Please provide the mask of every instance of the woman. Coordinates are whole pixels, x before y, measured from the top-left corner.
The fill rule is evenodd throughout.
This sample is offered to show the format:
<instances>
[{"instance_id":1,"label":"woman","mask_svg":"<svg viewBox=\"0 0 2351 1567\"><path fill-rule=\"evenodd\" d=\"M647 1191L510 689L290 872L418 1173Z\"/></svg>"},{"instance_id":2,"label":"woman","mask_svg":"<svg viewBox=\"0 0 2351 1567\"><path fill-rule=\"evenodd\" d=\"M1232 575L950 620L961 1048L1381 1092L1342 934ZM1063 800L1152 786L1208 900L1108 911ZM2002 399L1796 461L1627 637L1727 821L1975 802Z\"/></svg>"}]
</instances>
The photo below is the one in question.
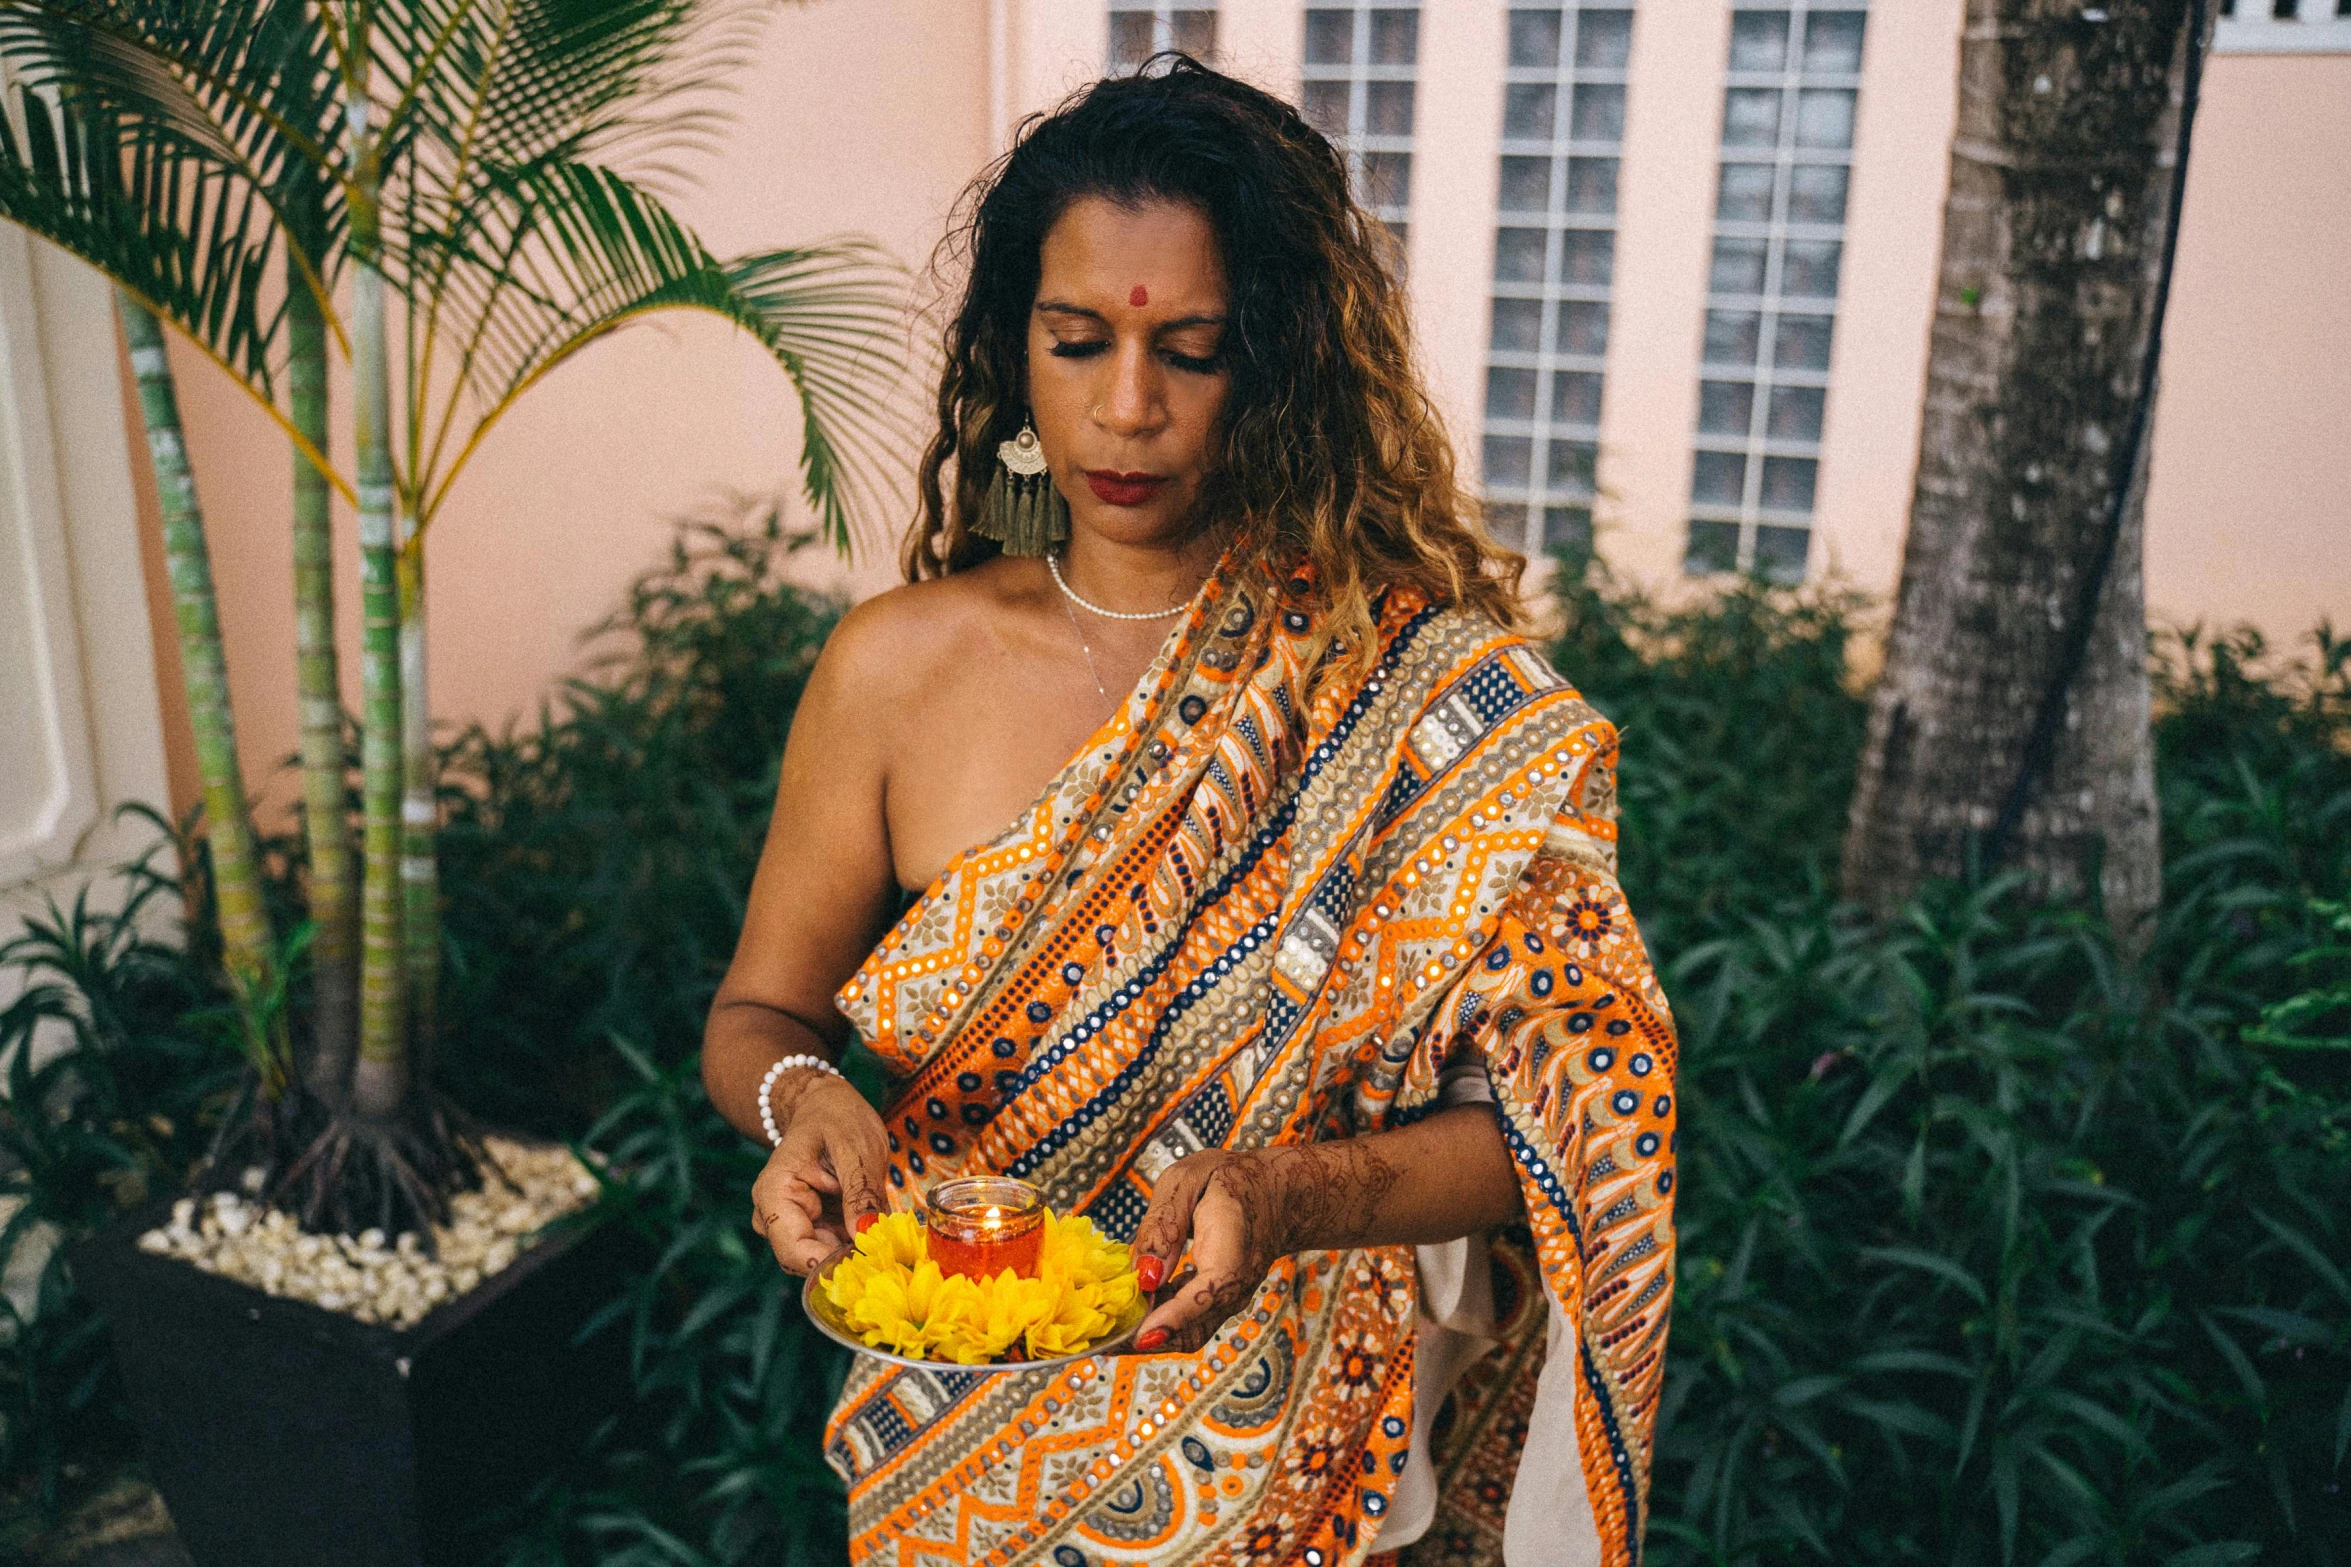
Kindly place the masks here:
<instances>
[{"instance_id":1,"label":"woman","mask_svg":"<svg viewBox=\"0 0 2351 1567\"><path fill-rule=\"evenodd\" d=\"M788 1272L810 1271L873 1216L949 1173L1012 1172L1134 1245L1152 1305L1133 1353L1058 1374L940 1375L858 1360L828 1432L828 1456L850 1483L851 1556L908 1563L1347 1562L1413 1542L1431 1560L1634 1560L1671 1284L1672 1031L1614 877L1613 733L1514 631L1519 561L1479 534L1409 357L1402 302L1333 148L1279 101L1180 58L1162 72L1098 84L1039 122L979 187L905 586L853 610L828 645L797 715L741 942L708 1023L704 1075L734 1125L777 1146L753 1193L753 1221ZM893 1074L880 1116L829 1066L855 1031ZM1523 1223L1532 1253L1490 1239Z\"/></svg>"}]
</instances>

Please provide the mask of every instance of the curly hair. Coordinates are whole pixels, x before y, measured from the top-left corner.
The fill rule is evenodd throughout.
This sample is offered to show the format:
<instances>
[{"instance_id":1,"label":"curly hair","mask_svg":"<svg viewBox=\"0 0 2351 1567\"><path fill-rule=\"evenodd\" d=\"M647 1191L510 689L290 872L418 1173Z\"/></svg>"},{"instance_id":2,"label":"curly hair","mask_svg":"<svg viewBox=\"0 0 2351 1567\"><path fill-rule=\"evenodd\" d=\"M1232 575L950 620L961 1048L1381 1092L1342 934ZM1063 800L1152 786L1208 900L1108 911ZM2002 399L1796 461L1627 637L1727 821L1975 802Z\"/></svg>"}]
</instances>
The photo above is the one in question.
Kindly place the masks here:
<instances>
[{"instance_id":1,"label":"curly hair","mask_svg":"<svg viewBox=\"0 0 2351 1567\"><path fill-rule=\"evenodd\" d=\"M1201 499L1206 516L1232 529L1238 557L1269 586L1302 576L1348 666L1373 653L1373 597L1391 586L1417 586L1436 602L1472 605L1511 630L1526 627L1519 591L1525 559L1488 538L1457 478L1451 446L1415 368L1405 300L1386 259L1393 240L1351 197L1343 157L1288 104L1180 54L1158 56L1135 75L1099 81L1023 124L1011 150L967 189L940 261L968 267L961 303L947 326L935 430L920 467L920 510L902 552L906 580L948 575L995 556L998 545L973 533L1001 442L1016 435L1026 415L1026 346L1046 233L1073 201L1094 195L1130 206L1155 199L1184 203L1203 213L1217 237L1231 293L1224 353L1232 374L1219 434L1221 453Z\"/></svg>"}]
</instances>

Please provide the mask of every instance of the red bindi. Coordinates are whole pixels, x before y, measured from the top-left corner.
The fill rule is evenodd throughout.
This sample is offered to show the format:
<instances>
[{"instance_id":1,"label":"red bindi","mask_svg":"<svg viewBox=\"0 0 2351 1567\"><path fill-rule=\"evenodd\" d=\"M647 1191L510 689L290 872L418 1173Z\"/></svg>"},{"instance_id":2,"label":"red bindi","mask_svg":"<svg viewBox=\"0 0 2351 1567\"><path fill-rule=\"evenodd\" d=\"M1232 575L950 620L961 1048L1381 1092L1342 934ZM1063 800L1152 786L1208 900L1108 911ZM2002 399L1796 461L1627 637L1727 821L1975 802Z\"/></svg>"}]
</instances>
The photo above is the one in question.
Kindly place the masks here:
<instances>
[{"instance_id":1,"label":"red bindi","mask_svg":"<svg viewBox=\"0 0 2351 1567\"><path fill-rule=\"evenodd\" d=\"M1144 285L1136 284L1129 294L1129 302L1131 306L1139 308L1148 305L1148 292Z\"/></svg>"}]
</instances>

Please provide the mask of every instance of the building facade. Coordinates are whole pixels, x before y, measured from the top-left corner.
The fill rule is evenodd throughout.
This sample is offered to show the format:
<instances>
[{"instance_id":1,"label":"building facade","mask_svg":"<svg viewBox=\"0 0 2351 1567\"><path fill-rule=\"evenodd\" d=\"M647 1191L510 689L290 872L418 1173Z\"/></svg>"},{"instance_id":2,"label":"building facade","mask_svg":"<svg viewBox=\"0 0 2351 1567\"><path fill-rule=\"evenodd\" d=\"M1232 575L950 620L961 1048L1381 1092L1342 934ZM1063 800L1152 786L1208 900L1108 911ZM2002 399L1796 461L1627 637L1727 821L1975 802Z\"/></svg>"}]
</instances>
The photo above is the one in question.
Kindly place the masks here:
<instances>
[{"instance_id":1,"label":"building facade","mask_svg":"<svg viewBox=\"0 0 2351 1567\"><path fill-rule=\"evenodd\" d=\"M1393 233L1430 386L1501 535L1540 550L1591 543L1619 573L1669 592L1735 567L1892 593L1911 501L1964 0L909 0L825 0L779 12L736 84L733 133L692 174L682 208L720 254L860 230L920 269L948 228L959 196L1028 114L1163 47L1187 47L1299 104L1346 149L1358 190ZM2221 21L2196 130L2153 449L2146 576L2158 620L2254 623L2287 642L2327 615L2351 617L2351 0L2238 0ZM94 825L118 799L193 796L171 639L146 466L87 367L112 330L105 291L37 247L0 268L0 345L17 390L0 399L1 555L0 665L11 731L39 740L0 757L0 869L18 881L95 851ZM713 323L682 321L600 343L500 426L435 525L433 683L440 718L498 724L533 709L682 517L728 496L790 489L797 410L764 357ZM274 761L295 749L287 453L279 432L199 358L176 355L191 456L208 514L239 724L265 810L291 797ZM854 567L821 577L862 593L893 581L893 551L877 539ZM346 647L356 639L349 517L338 560ZM144 560L144 598L98 568Z\"/></svg>"}]
</instances>

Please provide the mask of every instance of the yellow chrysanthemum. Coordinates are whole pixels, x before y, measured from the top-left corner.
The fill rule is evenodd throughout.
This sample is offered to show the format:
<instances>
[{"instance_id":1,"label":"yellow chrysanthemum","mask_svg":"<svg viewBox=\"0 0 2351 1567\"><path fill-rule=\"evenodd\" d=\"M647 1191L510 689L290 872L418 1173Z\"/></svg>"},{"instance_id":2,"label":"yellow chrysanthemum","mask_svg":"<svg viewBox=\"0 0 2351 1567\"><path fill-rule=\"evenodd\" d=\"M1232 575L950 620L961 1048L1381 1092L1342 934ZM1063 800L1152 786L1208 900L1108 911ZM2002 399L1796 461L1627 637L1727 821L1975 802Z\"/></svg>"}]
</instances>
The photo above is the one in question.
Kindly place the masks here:
<instances>
[{"instance_id":1,"label":"yellow chrysanthemum","mask_svg":"<svg viewBox=\"0 0 2351 1567\"><path fill-rule=\"evenodd\" d=\"M1032 1359L1074 1355L1133 1326L1145 1309L1127 1247L1102 1236L1088 1219L1047 1216L1038 1276L1025 1279L1009 1270L984 1281L944 1273L927 1257L922 1224L914 1214L898 1213L872 1224L824 1283L827 1296L867 1345L912 1357L973 1365L993 1362L1020 1343Z\"/></svg>"}]
</instances>

